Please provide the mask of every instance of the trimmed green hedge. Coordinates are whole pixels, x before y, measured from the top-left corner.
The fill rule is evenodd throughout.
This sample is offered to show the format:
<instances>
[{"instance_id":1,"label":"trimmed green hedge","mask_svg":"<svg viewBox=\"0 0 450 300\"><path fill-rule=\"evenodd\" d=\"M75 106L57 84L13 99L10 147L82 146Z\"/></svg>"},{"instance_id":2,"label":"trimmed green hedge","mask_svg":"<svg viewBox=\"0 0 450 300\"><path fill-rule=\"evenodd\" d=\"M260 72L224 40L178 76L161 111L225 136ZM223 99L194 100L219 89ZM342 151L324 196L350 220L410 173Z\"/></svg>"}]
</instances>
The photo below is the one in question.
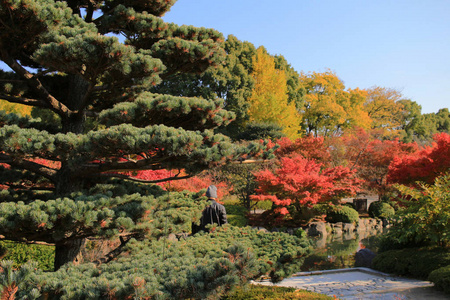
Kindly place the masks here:
<instances>
[{"instance_id":1,"label":"trimmed green hedge","mask_svg":"<svg viewBox=\"0 0 450 300\"><path fill-rule=\"evenodd\" d=\"M383 272L423 279L427 279L431 272L440 268L445 267L450 265L450 253L447 248L437 247L425 247L421 248L408 248L400 250L391 250L378 254L374 259L371 266L375 269Z\"/></svg>"},{"instance_id":2,"label":"trimmed green hedge","mask_svg":"<svg viewBox=\"0 0 450 300\"><path fill-rule=\"evenodd\" d=\"M395 215L395 211L393 207L387 203L378 201L374 202L372 202L368 210L369 216L373 218L387 219L391 218Z\"/></svg>"},{"instance_id":3,"label":"trimmed green hedge","mask_svg":"<svg viewBox=\"0 0 450 300\"><path fill-rule=\"evenodd\" d=\"M351 207L347 206L334 206L327 212L326 221L327 221L331 223L343 222L344 223L358 223L359 219L359 215L357 211Z\"/></svg>"},{"instance_id":4,"label":"trimmed green hedge","mask_svg":"<svg viewBox=\"0 0 450 300\"><path fill-rule=\"evenodd\" d=\"M450 294L450 265L446 265L448 266L442 267L431 272L428 278L428 280L434 283L436 288L440 289L449 294Z\"/></svg>"},{"instance_id":5,"label":"trimmed green hedge","mask_svg":"<svg viewBox=\"0 0 450 300\"><path fill-rule=\"evenodd\" d=\"M248 221L246 216L247 212L246 208L233 201L229 201L224 203L224 205L226 209L228 222L232 225L235 226L240 227L244 227L248 225Z\"/></svg>"}]
</instances>

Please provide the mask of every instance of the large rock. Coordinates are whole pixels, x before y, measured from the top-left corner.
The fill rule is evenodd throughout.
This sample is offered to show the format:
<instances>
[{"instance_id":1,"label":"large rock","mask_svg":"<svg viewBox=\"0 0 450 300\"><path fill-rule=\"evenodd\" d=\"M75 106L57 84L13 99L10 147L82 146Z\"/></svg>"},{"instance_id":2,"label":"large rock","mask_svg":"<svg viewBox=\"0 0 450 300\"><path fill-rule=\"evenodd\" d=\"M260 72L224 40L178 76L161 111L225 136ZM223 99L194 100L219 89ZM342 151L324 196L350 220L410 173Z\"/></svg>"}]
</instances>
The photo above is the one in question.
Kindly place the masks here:
<instances>
[{"instance_id":1,"label":"large rock","mask_svg":"<svg viewBox=\"0 0 450 300\"><path fill-rule=\"evenodd\" d=\"M354 231L349 231L351 232L344 232L343 236L343 240L352 240L356 239L356 235Z\"/></svg>"},{"instance_id":2,"label":"large rock","mask_svg":"<svg viewBox=\"0 0 450 300\"><path fill-rule=\"evenodd\" d=\"M355 267L365 267L370 268L372 263L373 258L377 255L372 251L370 249L366 249L366 248L358 251L355 255Z\"/></svg>"},{"instance_id":3,"label":"large rock","mask_svg":"<svg viewBox=\"0 0 450 300\"><path fill-rule=\"evenodd\" d=\"M352 223L344 223L343 226L343 231L346 232L353 232L355 229L355 225Z\"/></svg>"},{"instance_id":4,"label":"large rock","mask_svg":"<svg viewBox=\"0 0 450 300\"><path fill-rule=\"evenodd\" d=\"M311 222L308 226L306 230L308 235L311 236L321 236L326 237L327 235L326 226L324 222Z\"/></svg>"}]
</instances>

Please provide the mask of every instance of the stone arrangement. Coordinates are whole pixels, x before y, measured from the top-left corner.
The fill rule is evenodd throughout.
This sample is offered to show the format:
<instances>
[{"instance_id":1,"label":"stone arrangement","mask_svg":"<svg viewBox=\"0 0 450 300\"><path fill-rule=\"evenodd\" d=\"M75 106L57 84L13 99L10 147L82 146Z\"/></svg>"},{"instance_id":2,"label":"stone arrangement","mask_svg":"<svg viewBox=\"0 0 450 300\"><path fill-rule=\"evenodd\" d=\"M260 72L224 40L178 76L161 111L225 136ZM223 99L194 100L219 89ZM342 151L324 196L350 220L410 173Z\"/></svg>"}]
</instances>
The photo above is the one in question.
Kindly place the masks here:
<instances>
[{"instance_id":1,"label":"stone arrangement","mask_svg":"<svg viewBox=\"0 0 450 300\"><path fill-rule=\"evenodd\" d=\"M351 235L355 233L361 233L373 231L379 231L388 226L387 222L380 219L368 218L360 218L358 224L348 223L344 223L340 222L336 223L320 222L313 222L309 223L305 229L309 237L310 236L320 236L325 237L329 234L332 234L336 236L345 235Z\"/></svg>"}]
</instances>

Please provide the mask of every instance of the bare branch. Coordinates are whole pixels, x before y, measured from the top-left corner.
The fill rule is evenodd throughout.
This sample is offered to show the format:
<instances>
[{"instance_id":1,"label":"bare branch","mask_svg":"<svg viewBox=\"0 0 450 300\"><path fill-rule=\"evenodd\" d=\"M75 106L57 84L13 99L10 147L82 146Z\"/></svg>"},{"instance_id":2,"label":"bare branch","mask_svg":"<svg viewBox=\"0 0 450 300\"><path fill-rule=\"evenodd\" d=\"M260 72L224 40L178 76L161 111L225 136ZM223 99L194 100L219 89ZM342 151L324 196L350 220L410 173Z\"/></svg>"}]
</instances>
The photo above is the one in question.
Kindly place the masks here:
<instances>
[{"instance_id":1,"label":"bare branch","mask_svg":"<svg viewBox=\"0 0 450 300\"><path fill-rule=\"evenodd\" d=\"M130 241L133 236L134 235L129 235L125 240L121 235L120 238L121 244L116 248L111 251L103 257L93 262L97 265L97 266L103 263L107 263L111 261L115 258L119 256L123 251L128 242Z\"/></svg>"},{"instance_id":2,"label":"bare branch","mask_svg":"<svg viewBox=\"0 0 450 300\"><path fill-rule=\"evenodd\" d=\"M245 164L258 163L262 163L268 161L264 159L247 159L245 160L241 160L233 161L230 163L235 164Z\"/></svg>"}]
</instances>

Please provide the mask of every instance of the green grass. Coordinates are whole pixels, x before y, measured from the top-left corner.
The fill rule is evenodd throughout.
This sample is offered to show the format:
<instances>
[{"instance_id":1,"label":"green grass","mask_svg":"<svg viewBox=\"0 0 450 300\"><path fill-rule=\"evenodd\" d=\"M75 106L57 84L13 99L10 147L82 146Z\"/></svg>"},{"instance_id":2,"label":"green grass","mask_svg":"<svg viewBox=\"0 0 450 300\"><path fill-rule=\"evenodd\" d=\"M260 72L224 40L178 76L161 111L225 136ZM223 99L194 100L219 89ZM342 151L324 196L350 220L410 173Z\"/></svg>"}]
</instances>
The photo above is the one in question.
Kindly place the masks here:
<instances>
[{"instance_id":1,"label":"green grass","mask_svg":"<svg viewBox=\"0 0 450 300\"><path fill-rule=\"evenodd\" d=\"M237 288L233 293L221 299L224 300L264 300L292 300L296 299L309 300L315 299L322 300L337 299L326 295L311 292L304 290L299 290L294 288L284 287L271 286L255 285L247 285L249 286L241 287Z\"/></svg>"},{"instance_id":2,"label":"green grass","mask_svg":"<svg viewBox=\"0 0 450 300\"><path fill-rule=\"evenodd\" d=\"M20 243L9 241L0 241L0 251L2 256L2 260L12 260L14 263L14 267L17 268L24 264L28 261L32 260L37 262L39 268L45 271L52 271L54 264L54 246L36 245Z\"/></svg>"},{"instance_id":3,"label":"green grass","mask_svg":"<svg viewBox=\"0 0 450 300\"><path fill-rule=\"evenodd\" d=\"M248 225L248 221L246 215L247 211L244 207L240 205L238 200L234 198L224 199L224 205L226 209L228 221L231 225L239 227L244 227Z\"/></svg>"}]
</instances>

